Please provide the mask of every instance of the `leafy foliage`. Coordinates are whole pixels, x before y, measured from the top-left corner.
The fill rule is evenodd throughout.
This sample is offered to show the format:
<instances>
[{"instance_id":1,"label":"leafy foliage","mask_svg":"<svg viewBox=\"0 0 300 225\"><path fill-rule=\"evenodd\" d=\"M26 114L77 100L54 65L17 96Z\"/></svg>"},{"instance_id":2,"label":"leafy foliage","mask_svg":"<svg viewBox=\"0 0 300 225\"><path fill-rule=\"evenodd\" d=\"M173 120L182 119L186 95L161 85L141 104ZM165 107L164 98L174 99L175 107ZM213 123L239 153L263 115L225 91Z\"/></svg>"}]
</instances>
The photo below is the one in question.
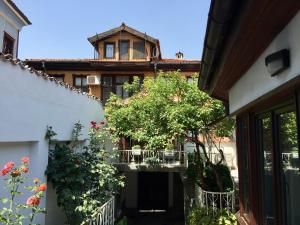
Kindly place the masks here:
<instances>
[{"instance_id":1,"label":"leafy foliage","mask_svg":"<svg viewBox=\"0 0 300 225\"><path fill-rule=\"evenodd\" d=\"M234 214L230 213L223 209L222 210L218 209L206 208L198 207L194 207L190 212L187 219L187 224L190 225L237 225L237 220Z\"/></svg>"},{"instance_id":2,"label":"leafy foliage","mask_svg":"<svg viewBox=\"0 0 300 225\"><path fill-rule=\"evenodd\" d=\"M205 181L203 177L205 172L203 168L208 165L212 168L214 180L216 179L219 190L224 190L224 186L216 168L208 155L206 147L207 145L218 150L222 156L219 165L224 161L224 157L223 153L220 149L220 143L223 136L231 136L234 129L234 121L226 117L225 109L221 101L212 98L206 93L199 90L195 76L193 82L188 83L185 78L179 71L173 72L161 72L155 79L149 78L145 80L141 88L137 92L137 81L132 85L127 84L126 88L134 94L129 98L124 100L115 95L111 96L105 108L106 117L113 133L116 138L123 138L131 140L134 144L139 144L144 148L152 150L163 149L173 149L182 144L188 139L196 144L196 161L200 162L196 164L195 172L200 179L200 185L205 188ZM206 163L201 165L200 160ZM200 149L205 154L201 154ZM201 136L202 140L198 137Z\"/></svg>"},{"instance_id":3,"label":"leafy foliage","mask_svg":"<svg viewBox=\"0 0 300 225\"><path fill-rule=\"evenodd\" d=\"M46 173L57 193L57 202L64 210L68 220L68 224L81 224L94 217L99 207L118 191L119 187L124 186L123 177L119 175L117 169L109 163L114 155L103 151L105 140L109 134L105 129L105 125L102 120L99 125L92 121L92 127L89 133L90 138L88 147L87 145L79 152L74 151L75 147L72 143L66 144L57 144L50 154L49 164ZM72 134L80 134L81 132L82 126L75 125L76 132Z\"/></svg>"}]
</instances>

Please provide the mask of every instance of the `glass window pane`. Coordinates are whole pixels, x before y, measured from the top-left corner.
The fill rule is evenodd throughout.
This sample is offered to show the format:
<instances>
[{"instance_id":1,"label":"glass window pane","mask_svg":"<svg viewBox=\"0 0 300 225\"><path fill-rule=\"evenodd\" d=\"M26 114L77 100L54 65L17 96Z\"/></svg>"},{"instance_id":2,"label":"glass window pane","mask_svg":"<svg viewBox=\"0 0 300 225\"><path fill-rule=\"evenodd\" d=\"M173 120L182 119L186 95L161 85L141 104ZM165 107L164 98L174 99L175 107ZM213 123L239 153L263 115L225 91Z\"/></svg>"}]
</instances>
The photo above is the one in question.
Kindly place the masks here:
<instances>
[{"instance_id":1,"label":"glass window pane","mask_svg":"<svg viewBox=\"0 0 300 225\"><path fill-rule=\"evenodd\" d=\"M112 86L112 77L103 77L103 86Z\"/></svg>"},{"instance_id":2,"label":"glass window pane","mask_svg":"<svg viewBox=\"0 0 300 225\"><path fill-rule=\"evenodd\" d=\"M299 211L300 207L300 182L299 165L298 142L297 132L296 111L291 112L285 113L278 115L279 133L279 145L281 154L280 154L282 173L281 171L282 187L283 191L284 189L283 200L285 201L286 209L286 216L288 225L300 225L300 215Z\"/></svg>"},{"instance_id":3,"label":"glass window pane","mask_svg":"<svg viewBox=\"0 0 300 225\"><path fill-rule=\"evenodd\" d=\"M82 86L87 86L87 77L82 77Z\"/></svg>"},{"instance_id":4,"label":"glass window pane","mask_svg":"<svg viewBox=\"0 0 300 225\"><path fill-rule=\"evenodd\" d=\"M275 224L274 210L273 206L274 202L273 203L274 198L273 187L273 164L272 147L273 149L272 142L272 129L271 116L269 115L265 118L261 119L260 123L261 133L261 146L263 153L263 172L264 190L263 188L264 199L263 204L264 202L264 224L267 225L271 225Z\"/></svg>"},{"instance_id":5,"label":"glass window pane","mask_svg":"<svg viewBox=\"0 0 300 225\"><path fill-rule=\"evenodd\" d=\"M120 41L120 59L123 60L128 60L129 58L129 41Z\"/></svg>"},{"instance_id":6,"label":"glass window pane","mask_svg":"<svg viewBox=\"0 0 300 225\"><path fill-rule=\"evenodd\" d=\"M116 76L116 83L119 84L124 84L125 82L129 82L129 76Z\"/></svg>"},{"instance_id":7,"label":"glass window pane","mask_svg":"<svg viewBox=\"0 0 300 225\"><path fill-rule=\"evenodd\" d=\"M113 58L114 56L114 44L108 44L107 42L106 47L106 52L104 53L106 53L105 57L108 58Z\"/></svg>"},{"instance_id":8,"label":"glass window pane","mask_svg":"<svg viewBox=\"0 0 300 225\"><path fill-rule=\"evenodd\" d=\"M133 42L133 58L138 59L146 58L145 57L145 42L143 41L139 41L137 42Z\"/></svg>"},{"instance_id":9,"label":"glass window pane","mask_svg":"<svg viewBox=\"0 0 300 225\"><path fill-rule=\"evenodd\" d=\"M122 85L116 85L116 95L122 98L123 96L123 89Z\"/></svg>"},{"instance_id":10,"label":"glass window pane","mask_svg":"<svg viewBox=\"0 0 300 225\"><path fill-rule=\"evenodd\" d=\"M75 86L81 86L81 77L76 77L75 80Z\"/></svg>"}]
</instances>

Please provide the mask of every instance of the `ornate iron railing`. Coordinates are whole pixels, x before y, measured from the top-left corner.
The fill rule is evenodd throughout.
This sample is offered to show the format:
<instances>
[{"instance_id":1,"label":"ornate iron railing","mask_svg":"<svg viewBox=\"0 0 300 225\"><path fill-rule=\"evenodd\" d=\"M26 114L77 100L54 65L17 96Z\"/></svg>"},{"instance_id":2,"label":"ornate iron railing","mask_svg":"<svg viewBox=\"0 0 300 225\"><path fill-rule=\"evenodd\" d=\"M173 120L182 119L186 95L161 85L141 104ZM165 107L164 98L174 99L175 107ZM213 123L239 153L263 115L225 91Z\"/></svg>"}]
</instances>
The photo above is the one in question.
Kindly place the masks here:
<instances>
[{"instance_id":1,"label":"ornate iron railing","mask_svg":"<svg viewBox=\"0 0 300 225\"><path fill-rule=\"evenodd\" d=\"M169 165L178 165L187 166L187 162L188 158L187 156L187 152L180 151L174 150L118 150L117 153L117 158L115 163L120 164L132 164L145 165L149 164L154 165L152 164L162 165L160 164Z\"/></svg>"},{"instance_id":2,"label":"ornate iron railing","mask_svg":"<svg viewBox=\"0 0 300 225\"><path fill-rule=\"evenodd\" d=\"M196 203L200 204L201 208L202 207L217 209L226 209L227 211L234 212L235 210L235 193L234 191L226 192L216 192L206 191L202 189L199 186L198 191L198 203L196 200Z\"/></svg>"},{"instance_id":3,"label":"ornate iron railing","mask_svg":"<svg viewBox=\"0 0 300 225\"><path fill-rule=\"evenodd\" d=\"M93 220L92 218L88 223L88 225L114 225L115 219L115 197L113 196L105 203L100 207L98 212L95 216Z\"/></svg>"}]
</instances>

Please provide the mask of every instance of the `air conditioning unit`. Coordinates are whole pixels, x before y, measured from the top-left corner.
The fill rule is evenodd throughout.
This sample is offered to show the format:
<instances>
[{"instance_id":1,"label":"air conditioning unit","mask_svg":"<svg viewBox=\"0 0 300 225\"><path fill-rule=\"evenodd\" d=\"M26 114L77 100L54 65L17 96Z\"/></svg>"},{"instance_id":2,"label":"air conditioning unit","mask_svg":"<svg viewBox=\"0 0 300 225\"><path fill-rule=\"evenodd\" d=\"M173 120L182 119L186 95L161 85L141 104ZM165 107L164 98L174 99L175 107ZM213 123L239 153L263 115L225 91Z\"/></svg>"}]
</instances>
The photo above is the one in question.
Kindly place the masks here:
<instances>
[{"instance_id":1,"label":"air conditioning unit","mask_svg":"<svg viewBox=\"0 0 300 225\"><path fill-rule=\"evenodd\" d=\"M87 76L87 84L90 85L99 85L101 82L101 77L97 75L89 75L91 76Z\"/></svg>"}]
</instances>

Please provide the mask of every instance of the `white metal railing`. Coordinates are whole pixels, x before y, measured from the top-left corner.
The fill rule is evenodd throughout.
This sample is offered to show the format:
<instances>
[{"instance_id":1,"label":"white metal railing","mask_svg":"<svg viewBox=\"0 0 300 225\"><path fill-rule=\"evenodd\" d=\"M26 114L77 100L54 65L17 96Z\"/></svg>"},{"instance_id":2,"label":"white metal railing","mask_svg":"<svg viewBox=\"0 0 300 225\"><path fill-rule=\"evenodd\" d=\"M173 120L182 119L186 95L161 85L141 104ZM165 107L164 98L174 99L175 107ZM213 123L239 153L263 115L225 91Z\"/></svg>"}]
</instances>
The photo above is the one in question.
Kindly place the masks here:
<instances>
[{"instance_id":1,"label":"white metal railing","mask_svg":"<svg viewBox=\"0 0 300 225\"><path fill-rule=\"evenodd\" d=\"M120 164L136 164L140 165L155 164L162 165L160 164L171 165L178 165L187 166L187 152L174 150L117 150L117 159L115 163Z\"/></svg>"},{"instance_id":2,"label":"white metal railing","mask_svg":"<svg viewBox=\"0 0 300 225\"><path fill-rule=\"evenodd\" d=\"M113 196L105 203L100 207L97 213L94 218L95 219L91 219L88 223L88 225L114 225L115 219L115 197Z\"/></svg>"},{"instance_id":3,"label":"white metal railing","mask_svg":"<svg viewBox=\"0 0 300 225\"><path fill-rule=\"evenodd\" d=\"M202 189L199 186L198 191L198 202L202 208L203 207L217 209L226 209L227 211L234 212L235 210L235 193L234 191L226 192L216 192L206 191Z\"/></svg>"}]
</instances>

